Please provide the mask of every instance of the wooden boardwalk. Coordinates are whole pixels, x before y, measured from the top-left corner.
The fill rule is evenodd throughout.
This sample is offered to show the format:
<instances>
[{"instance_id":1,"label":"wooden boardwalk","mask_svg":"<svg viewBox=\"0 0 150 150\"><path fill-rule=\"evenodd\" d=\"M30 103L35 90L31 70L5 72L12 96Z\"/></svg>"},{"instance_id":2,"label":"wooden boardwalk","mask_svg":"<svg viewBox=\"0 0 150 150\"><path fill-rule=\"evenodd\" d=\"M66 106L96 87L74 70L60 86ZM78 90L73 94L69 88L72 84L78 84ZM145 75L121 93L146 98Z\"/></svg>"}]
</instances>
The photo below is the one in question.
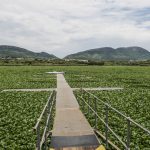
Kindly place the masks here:
<instances>
[{"instance_id":1,"label":"wooden boardwalk","mask_svg":"<svg viewBox=\"0 0 150 150\"><path fill-rule=\"evenodd\" d=\"M54 122L54 127L53 127L51 143L51 148L59 150L64 149L70 150L77 149L81 150L82 149L89 150L96 149L100 144L97 139L97 138L88 122L82 113L79 108L79 105L74 95L72 90L66 81L63 75L64 74L57 74L57 86L56 105L56 114Z\"/></svg>"}]
</instances>

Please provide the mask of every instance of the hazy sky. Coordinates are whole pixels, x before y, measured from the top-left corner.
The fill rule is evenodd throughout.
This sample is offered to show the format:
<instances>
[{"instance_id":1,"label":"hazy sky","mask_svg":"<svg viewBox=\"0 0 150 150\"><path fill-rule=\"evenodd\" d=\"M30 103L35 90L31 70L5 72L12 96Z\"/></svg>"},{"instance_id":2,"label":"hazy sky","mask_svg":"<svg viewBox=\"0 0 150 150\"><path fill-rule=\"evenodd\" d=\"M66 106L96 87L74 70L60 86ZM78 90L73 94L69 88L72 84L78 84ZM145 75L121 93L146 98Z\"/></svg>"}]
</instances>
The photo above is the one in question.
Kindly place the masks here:
<instances>
[{"instance_id":1,"label":"hazy sky","mask_svg":"<svg viewBox=\"0 0 150 150\"><path fill-rule=\"evenodd\" d=\"M44 51L55 54L57 56L62 57L68 54L92 48L108 46L114 47L114 48L122 46L140 46L150 50L150 0L0 0L0 45L5 44L13 45L18 46L37 52Z\"/></svg>"}]
</instances>

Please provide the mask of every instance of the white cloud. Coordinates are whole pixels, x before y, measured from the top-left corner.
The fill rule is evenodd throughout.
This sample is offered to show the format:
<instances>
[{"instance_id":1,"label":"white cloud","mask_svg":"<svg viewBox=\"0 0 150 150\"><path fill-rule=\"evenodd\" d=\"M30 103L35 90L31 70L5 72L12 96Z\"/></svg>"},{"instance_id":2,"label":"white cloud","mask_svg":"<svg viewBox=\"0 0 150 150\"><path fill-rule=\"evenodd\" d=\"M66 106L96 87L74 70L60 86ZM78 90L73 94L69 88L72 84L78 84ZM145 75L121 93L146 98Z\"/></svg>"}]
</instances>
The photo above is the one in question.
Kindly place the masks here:
<instances>
[{"instance_id":1,"label":"white cloud","mask_svg":"<svg viewBox=\"0 0 150 150\"><path fill-rule=\"evenodd\" d=\"M34 51L45 51L56 54L58 56L64 56L67 54L90 48L105 46L111 46L115 47L124 46L129 46L134 45L141 46L150 50L150 5L150 1L146 0L87 0L31 0L33 1L25 0L4 0L6 1L0 0L0 44L8 44L20 46Z\"/></svg>"}]
</instances>

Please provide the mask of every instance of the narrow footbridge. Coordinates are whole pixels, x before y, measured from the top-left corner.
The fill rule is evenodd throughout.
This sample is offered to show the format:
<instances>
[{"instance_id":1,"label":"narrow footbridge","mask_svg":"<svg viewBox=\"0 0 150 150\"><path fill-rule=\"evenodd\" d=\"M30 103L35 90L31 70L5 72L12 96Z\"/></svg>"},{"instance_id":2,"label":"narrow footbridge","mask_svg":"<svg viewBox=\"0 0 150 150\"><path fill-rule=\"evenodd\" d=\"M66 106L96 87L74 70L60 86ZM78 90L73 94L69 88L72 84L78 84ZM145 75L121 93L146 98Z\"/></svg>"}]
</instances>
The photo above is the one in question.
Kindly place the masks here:
<instances>
[{"instance_id":1,"label":"narrow footbridge","mask_svg":"<svg viewBox=\"0 0 150 150\"><path fill-rule=\"evenodd\" d=\"M114 149L121 150L117 146L108 139L108 132L111 132L117 140L121 143L124 148L122 149L130 150L131 132L131 124L132 124L144 131L148 135L150 135L150 131L144 128L138 124L129 117L126 116L108 104L99 99L91 93L83 89L82 91L82 95L86 94L88 98L87 102L82 96L78 96L82 101L82 106L87 105L88 107L87 114L92 113L94 114L95 125L95 129L92 128L81 111L78 103L73 93L73 89L69 86L64 77L63 73L57 73L57 93L55 89L51 94L38 120L34 128L36 132L37 138L36 146L36 150L75 150L103 150L108 149L109 144ZM109 111L107 110L111 110L118 114L121 117L127 121L127 132L125 136L126 140L125 142L109 127L108 122L108 116ZM97 102L103 103L105 110L105 118L104 120L98 115L97 110ZM105 135L101 134L96 128L98 118L105 126ZM95 99L95 108L92 108L89 101L91 96ZM51 112L55 112L54 124L52 124L53 113ZM101 141L105 142L105 147L103 146ZM44 123L44 129L41 127ZM50 129L53 125L53 128L50 132ZM47 141L50 139L50 142ZM98 138L98 136L102 138ZM55 106L56 103L56 108Z\"/></svg>"},{"instance_id":2,"label":"narrow footbridge","mask_svg":"<svg viewBox=\"0 0 150 150\"><path fill-rule=\"evenodd\" d=\"M69 150L75 149L84 150L84 149L89 150L94 150L98 148L100 150L104 150L106 149L102 146L94 132L92 128L81 111L78 103L73 93L73 91L66 81L64 77L63 73L57 73L57 93L53 91L42 113L35 127L34 128L37 133L37 138L36 149L39 150L44 149L42 148L47 149L47 145L43 146L49 135L51 113L52 111L55 99L56 99L56 106L54 122L52 131L51 132L51 141L49 147L49 149L62 150L62 149ZM40 125L44 116L46 116L47 120L45 121L46 125L46 127L44 130L43 136L41 136Z\"/></svg>"},{"instance_id":3,"label":"narrow footbridge","mask_svg":"<svg viewBox=\"0 0 150 150\"><path fill-rule=\"evenodd\" d=\"M54 126L53 128L51 142L51 147L55 149L60 148L70 147L74 147L82 149L85 147L89 149L96 149L100 144L93 130L79 108L79 105L74 95L72 90L66 81L63 75L64 74L57 74L57 86L56 105L56 114L54 122Z\"/></svg>"}]
</instances>

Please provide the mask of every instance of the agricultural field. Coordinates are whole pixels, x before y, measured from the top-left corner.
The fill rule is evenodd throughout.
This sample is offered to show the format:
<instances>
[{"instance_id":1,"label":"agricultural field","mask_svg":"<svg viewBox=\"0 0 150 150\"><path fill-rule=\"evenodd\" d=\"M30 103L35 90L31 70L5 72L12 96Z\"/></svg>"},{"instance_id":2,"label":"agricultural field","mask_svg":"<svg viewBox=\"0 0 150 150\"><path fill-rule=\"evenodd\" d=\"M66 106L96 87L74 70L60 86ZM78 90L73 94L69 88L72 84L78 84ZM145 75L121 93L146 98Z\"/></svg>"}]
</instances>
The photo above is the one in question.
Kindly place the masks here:
<instances>
[{"instance_id":1,"label":"agricultural field","mask_svg":"<svg viewBox=\"0 0 150 150\"><path fill-rule=\"evenodd\" d=\"M2 66L0 69L0 91L7 89L30 88L28 89L37 88L56 88L56 77L53 75L45 74L45 72L50 71L65 71L65 77L70 86L75 88L76 87L121 87L125 89L118 91L93 91L92 93L97 96L102 100L106 102L120 111L127 116L132 118L138 123L144 127L150 130L150 67L144 67L140 66L138 67L116 66L6 66L8 67ZM35 140L35 136L32 131L32 127L35 125L36 121L40 114L45 104L50 93L48 92L2 92L0 95L0 135L2 135L0 142L0 149L34 149ZM139 149L149 149L150 141L149 137L141 131L133 126L132 129L132 147ZM110 125L122 138L125 142L126 138L123 136L126 135L125 125L126 127L126 120L121 119L119 116L110 112L109 117ZM97 103L98 112L104 119L104 107L101 103ZM92 115L87 117L92 126L94 126L94 121ZM104 132L104 127L99 121L98 125L98 129ZM86 113L87 108L83 109L81 106L82 111ZM90 98L92 107L93 105L93 98ZM76 96L82 93L78 91L79 92L75 92ZM113 141L114 139L110 133L110 137Z\"/></svg>"}]
</instances>

